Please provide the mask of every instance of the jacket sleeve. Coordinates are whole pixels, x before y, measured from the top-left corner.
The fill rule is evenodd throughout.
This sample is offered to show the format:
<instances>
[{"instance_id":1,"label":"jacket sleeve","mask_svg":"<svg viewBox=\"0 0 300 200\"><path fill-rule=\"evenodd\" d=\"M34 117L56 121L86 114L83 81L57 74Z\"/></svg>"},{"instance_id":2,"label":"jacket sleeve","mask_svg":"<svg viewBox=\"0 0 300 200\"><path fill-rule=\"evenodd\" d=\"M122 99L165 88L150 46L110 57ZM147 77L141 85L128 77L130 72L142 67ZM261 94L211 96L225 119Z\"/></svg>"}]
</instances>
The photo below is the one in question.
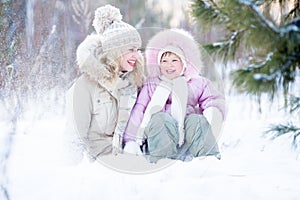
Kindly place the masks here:
<instances>
[{"instance_id":1,"label":"jacket sleeve","mask_svg":"<svg viewBox=\"0 0 300 200\"><path fill-rule=\"evenodd\" d=\"M198 101L201 111L203 111L208 108L210 107L214 107L215 108L221 113L223 121L224 119L225 121L226 113L225 102L225 98L223 94L218 90L216 88L210 80L203 78L202 82L200 85L199 91Z\"/></svg>"},{"instance_id":2,"label":"jacket sleeve","mask_svg":"<svg viewBox=\"0 0 300 200\"><path fill-rule=\"evenodd\" d=\"M220 136L221 131L223 122L224 121L226 116L225 105L225 100L224 96L221 92L216 89L211 81L207 79L203 79L202 91L198 101L200 108L211 127L212 133L217 140Z\"/></svg>"},{"instance_id":3,"label":"jacket sleeve","mask_svg":"<svg viewBox=\"0 0 300 200\"><path fill-rule=\"evenodd\" d=\"M92 112L92 99L90 91L87 85L81 83L84 83L82 82L78 83L77 81L70 89L68 92L67 97L67 101L69 113L68 116L68 120L72 127L71 127L73 134L77 135L81 141L85 142L87 139L91 120Z\"/></svg>"},{"instance_id":4,"label":"jacket sleeve","mask_svg":"<svg viewBox=\"0 0 300 200\"><path fill-rule=\"evenodd\" d=\"M127 126L124 133L124 137L123 140L125 143L129 141L136 141L137 139L137 132L140 125L143 119L144 115L144 113L149 102L150 101L149 90L148 84L145 84L141 90L139 94L136 102L131 112L129 120L127 124Z\"/></svg>"}]
</instances>

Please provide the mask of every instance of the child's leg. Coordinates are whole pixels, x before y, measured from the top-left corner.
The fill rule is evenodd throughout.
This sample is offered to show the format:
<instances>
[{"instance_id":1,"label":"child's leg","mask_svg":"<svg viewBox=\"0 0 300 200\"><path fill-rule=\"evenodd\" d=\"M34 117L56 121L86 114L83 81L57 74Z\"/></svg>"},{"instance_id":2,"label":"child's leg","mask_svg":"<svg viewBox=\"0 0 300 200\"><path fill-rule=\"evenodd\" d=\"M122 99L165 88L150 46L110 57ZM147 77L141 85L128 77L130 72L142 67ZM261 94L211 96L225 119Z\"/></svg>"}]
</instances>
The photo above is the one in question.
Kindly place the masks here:
<instances>
[{"instance_id":1,"label":"child's leg","mask_svg":"<svg viewBox=\"0 0 300 200\"><path fill-rule=\"evenodd\" d=\"M177 154L178 132L177 123L175 119L171 117L168 113L167 113L160 112L153 115L148 125L145 130L145 134L147 138L147 142L149 154L149 160L152 162L157 162L159 159L164 158L175 158Z\"/></svg>"},{"instance_id":2,"label":"child's leg","mask_svg":"<svg viewBox=\"0 0 300 200\"><path fill-rule=\"evenodd\" d=\"M182 148L183 151L187 151L194 156L197 157L201 156L214 155L219 159L220 159L220 155L217 143L214 136L213 136L210 125L206 119L203 115L193 114L191 114L185 117L185 143L183 147Z\"/></svg>"}]
</instances>

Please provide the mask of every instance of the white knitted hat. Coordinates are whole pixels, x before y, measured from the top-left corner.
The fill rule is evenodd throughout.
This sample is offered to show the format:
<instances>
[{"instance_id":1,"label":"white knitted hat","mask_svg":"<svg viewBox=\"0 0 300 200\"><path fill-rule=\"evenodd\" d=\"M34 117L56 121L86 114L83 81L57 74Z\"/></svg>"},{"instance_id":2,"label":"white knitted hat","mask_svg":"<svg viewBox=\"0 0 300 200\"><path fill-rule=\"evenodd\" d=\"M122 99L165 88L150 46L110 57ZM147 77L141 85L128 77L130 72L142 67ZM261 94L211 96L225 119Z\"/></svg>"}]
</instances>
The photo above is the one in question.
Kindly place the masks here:
<instances>
[{"instance_id":1,"label":"white knitted hat","mask_svg":"<svg viewBox=\"0 0 300 200\"><path fill-rule=\"evenodd\" d=\"M95 17L93 21L93 26L98 34L101 34L103 37L102 42L103 52L108 51L112 49L123 47L129 45L140 47L141 45L141 38L137 30L132 26L122 21L122 16L119 9L109 4L98 8L95 12Z\"/></svg>"}]
</instances>

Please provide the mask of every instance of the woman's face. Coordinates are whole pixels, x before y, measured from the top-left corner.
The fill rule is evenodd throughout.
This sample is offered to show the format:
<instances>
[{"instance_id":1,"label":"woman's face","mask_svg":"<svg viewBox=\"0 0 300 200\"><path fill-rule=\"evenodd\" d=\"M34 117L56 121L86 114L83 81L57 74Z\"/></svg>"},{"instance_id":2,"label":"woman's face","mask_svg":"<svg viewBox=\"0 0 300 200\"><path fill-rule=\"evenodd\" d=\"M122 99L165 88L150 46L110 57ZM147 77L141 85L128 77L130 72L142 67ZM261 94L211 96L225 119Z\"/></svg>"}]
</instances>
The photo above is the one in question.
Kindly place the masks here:
<instances>
[{"instance_id":1,"label":"woman's face","mask_svg":"<svg viewBox=\"0 0 300 200\"><path fill-rule=\"evenodd\" d=\"M140 48L135 46L128 46L123 49L122 50L122 54L119 65L120 65L120 71L129 72L133 71L133 70L135 66L137 61L141 55L140 50Z\"/></svg>"},{"instance_id":2,"label":"woman's face","mask_svg":"<svg viewBox=\"0 0 300 200\"><path fill-rule=\"evenodd\" d=\"M173 79L179 77L183 69L183 65L181 60L176 54L167 52L168 53L163 54L161 59L160 62L160 68L162 75L163 75L167 78L172 80Z\"/></svg>"}]
</instances>

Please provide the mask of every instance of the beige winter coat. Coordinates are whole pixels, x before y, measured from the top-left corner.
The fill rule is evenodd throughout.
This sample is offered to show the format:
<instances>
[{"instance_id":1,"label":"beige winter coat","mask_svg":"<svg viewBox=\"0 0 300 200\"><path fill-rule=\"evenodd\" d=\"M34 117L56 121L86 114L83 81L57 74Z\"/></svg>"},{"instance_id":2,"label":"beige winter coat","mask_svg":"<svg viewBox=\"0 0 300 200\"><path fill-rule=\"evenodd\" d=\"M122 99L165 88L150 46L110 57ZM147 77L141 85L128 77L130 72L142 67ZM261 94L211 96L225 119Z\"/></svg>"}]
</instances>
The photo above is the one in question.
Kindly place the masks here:
<instances>
[{"instance_id":1,"label":"beige winter coat","mask_svg":"<svg viewBox=\"0 0 300 200\"><path fill-rule=\"evenodd\" d=\"M142 71L135 71L125 74L120 74L117 70L113 70L101 60L102 56L101 39L99 35L89 35L79 46L77 50L77 62L81 70L82 74L75 82L69 90L67 94L67 101L69 113L68 118L70 128L77 138L81 146L94 158L103 155L112 153L112 144L113 138L119 142L126 126L131 110L135 102L137 95L137 83L135 79L143 77Z\"/></svg>"}]
</instances>

